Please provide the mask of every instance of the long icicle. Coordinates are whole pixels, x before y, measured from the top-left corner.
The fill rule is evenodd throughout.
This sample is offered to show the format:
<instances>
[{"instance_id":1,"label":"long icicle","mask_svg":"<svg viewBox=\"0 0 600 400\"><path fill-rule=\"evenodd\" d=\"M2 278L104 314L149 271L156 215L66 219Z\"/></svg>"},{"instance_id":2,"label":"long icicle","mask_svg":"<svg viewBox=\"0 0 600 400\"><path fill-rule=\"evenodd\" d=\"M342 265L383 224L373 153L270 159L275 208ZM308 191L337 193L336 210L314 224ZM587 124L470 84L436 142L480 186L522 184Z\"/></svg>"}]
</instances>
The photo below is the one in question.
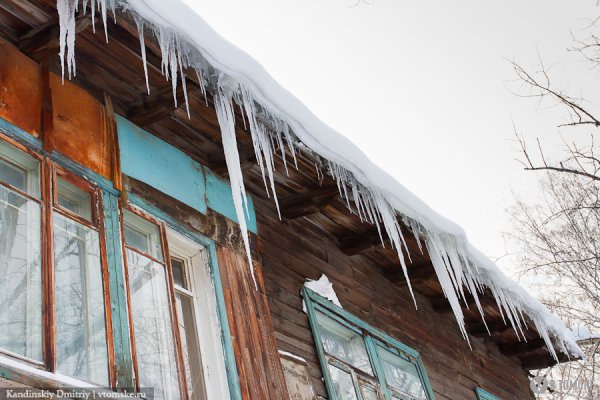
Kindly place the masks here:
<instances>
[{"instance_id":1,"label":"long icicle","mask_svg":"<svg viewBox=\"0 0 600 400\"><path fill-rule=\"evenodd\" d=\"M252 278L256 288L258 288L251 256L244 205L248 213L248 203L245 190L236 138L234 113L232 105L232 96L230 88L221 84L221 80L225 78L221 75L214 98L214 102L218 120L221 130L224 151L234 203L240 227L248 260Z\"/></svg>"}]
</instances>

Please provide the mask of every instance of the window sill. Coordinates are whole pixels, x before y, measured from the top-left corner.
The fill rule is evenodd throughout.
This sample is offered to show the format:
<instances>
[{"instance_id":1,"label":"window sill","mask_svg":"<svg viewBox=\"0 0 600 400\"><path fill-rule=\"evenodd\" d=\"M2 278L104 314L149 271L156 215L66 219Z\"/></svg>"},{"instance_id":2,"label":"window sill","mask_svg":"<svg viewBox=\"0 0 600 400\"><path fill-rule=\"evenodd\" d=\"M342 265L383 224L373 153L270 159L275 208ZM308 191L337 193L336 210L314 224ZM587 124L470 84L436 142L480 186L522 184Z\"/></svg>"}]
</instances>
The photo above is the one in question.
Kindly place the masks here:
<instances>
[{"instance_id":1,"label":"window sill","mask_svg":"<svg viewBox=\"0 0 600 400\"><path fill-rule=\"evenodd\" d=\"M5 355L0 354L0 377L25 385L35 388L53 391L60 390L67 390L76 388L85 391L94 391L97 393L117 393L105 388L61 374L48 372ZM135 399L139 400L139 397L127 396L123 394L117 398L122 399Z\"/></svg>"}]
</instances>

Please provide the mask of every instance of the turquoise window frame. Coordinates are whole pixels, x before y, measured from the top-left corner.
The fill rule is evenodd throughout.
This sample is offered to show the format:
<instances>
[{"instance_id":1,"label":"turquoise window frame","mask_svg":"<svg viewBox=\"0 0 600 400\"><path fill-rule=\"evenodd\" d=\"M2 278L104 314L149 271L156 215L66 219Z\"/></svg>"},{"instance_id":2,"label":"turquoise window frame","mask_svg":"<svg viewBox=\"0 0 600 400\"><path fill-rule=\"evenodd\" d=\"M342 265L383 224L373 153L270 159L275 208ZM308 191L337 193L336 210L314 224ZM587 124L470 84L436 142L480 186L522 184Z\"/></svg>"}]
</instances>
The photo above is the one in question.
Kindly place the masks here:
<instances>
[{"instance_id":1,"label":"turquoise window frame","mask_svg":"<svg viewBox=\"0 0 600 400\"><path fill-rule=\"evenodd\" d=\"M313 291L303 286L302 294L312 332L326 387L331 399L336 400L333 382L328 367L330 360L325 352L321 338L321 333L317 318L318 312L360 335L364 338L365 344L375 377L374 381L378 383L385 400L392 400L392 394L386 384L383 368L376 348L381 347L410 361L416 368L428 400L434 400L435 397L422 360L418 352L412 348L402 343L388 334L372 326ZM354 381L355 390L359 400L364 400L360 391L357 387L356 381Z\"/></svg>"},{"instance_id":2,"label":"turquoise window frame","mask_svg":"<svg viewBox=\"0 0 600 400\"><path fill-rule=\"evenodd\" d=\"M475 390L477 398L477 400L501 400L499 397L481 388L476 388Z\"/></svg>"},{"instance_id":3,"label":"turquoise window frame","mask_svg":"<svg viewBox=\"0 0 600 400\"><path fill-rule=\"evenodd\" d=\"M47 158L69 171L85 179L102 190L107 258L112 316L113 340L117 373L117 390L133 388L133 369L126 295L120 223L120 201L121 193L116 189L111 181L55 151L51 152L43 150L42 141L0 117L0 133L20 144ZM221 326L221 339L230 396L231 400L242 400L241 391L231 336L217 256L216 245L214 241L196 232L184 227L175 219L136 195L128 194L128 201L157 219L162 220L167 226L208 249L210 273L215 291L218 318ZM22 373L10 366L0 364L0 377L19 381ZM39 385L45 385L47 380L43 378L30 377L29 382L37 381ZM66 385L52 385L59 387L69 387Z\"/></svg>"}]
</instances>

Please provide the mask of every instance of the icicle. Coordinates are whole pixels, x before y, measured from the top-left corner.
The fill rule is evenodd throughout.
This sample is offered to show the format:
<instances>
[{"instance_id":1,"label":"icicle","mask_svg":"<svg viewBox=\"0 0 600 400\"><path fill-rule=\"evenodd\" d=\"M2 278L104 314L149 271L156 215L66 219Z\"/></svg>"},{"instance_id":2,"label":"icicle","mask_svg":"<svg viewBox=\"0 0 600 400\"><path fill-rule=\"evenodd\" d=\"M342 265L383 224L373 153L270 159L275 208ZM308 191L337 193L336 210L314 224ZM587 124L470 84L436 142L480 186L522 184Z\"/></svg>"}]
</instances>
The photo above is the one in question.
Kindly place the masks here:
<instances>
[{"instance_id":1,"label":"icicle","mask_svg":"<svg viewBox=\"0 0 600 400\"><path fill-rule=\"evenodd\" d=\"M59 55L61 62L61 75L63 83L64 83L65 62L67 67L69 79L75 74L75 31L76 27L75 20L75 8L71 0L57 0L57 8L59 16L59 24L60 28L59 41ZM66 57L65 54L65 48L66 50Z\"/></svg>"},{"instance_id":2,"label":"icicle","mask_svg":"<svg viewBox=\"0 0 600 400\"><path fill-rule=\"evenodd\" d=\"M147 62L146 55L146 51L144 35L144 20L137 16L134 20L136 24L138 30L138 34L140 42L142 60L144 71L145 79L147 90L148 95L150 94L150 90L148 72Z\"/></svg>"},{"instance_id":3,"label":"icicle","mask_svg":"<svg viewBox=\"0 0 600 400\"><path fill-rule=\"evenodd\" d=\"M180 74L182 83L182 87L184 98L184 102L185 102L188 119L191 119L187 89L186 76L185 78L184 67L184 62L183 64L181 53L182 53L180 45L179 48L177 61L179 65Z\"/></svg>"},{"instance_id":4,"label":"icicle","mask_svg":"<svg viewBox=\"0 0 600 400\"><path fill-rule=\"evenodd\" d=\"M375 203L378 209L387 234L394 246L398 254L402 269L405 278L412 298L416 308L418 308L411 283L409 278L406 264L401 250L404 239L397 220L395 211L386 203L381 194L374 192L375 198Z\"/></svg>"},{"instance_id":5,"label":"icicle","mask_svg":"<svg viewBox=\"0 0 600 400\"><path fill-rule=\"evenodd\" d=\"M189 101L188 97L186 80L182 65L180 62L180 71L182 83L182 88L184 96L184 102L185 102L188 119L191 119L190 109L189 105Z\"/></svg>"},{"instance_id":6,"label":"icicle","mask_svg":"<svg viewBox=\"0 0 600 400\"><path fill-rule=\"evenodd\" d=\"M289 148L293 158L296 169L298 169L298 165L295 151L295 147L293 142L292 140L292 136L289 130L289 126L285 123L283 126L283 134L288 144L288 148Z\"/></svg>"},{"instance_id":7,"label":"icicle","mask_svg":"<svg viewBox=\"0 0 600 400\"><path fill-rule=\"evenodd\" d=\"M280 150L282 159L284 164L284 167L286 171L286 175L290 176L289 175L289 172L287 164L285 146L283 142L282 133L278 129L275 133L277 141L278 146Z\"/></svg>"},{"instance_id":8,"label":"icicle","mask_svg":"<svg viewBox=\"0 0 600 400\"><path fill-rule=\"evenodd\" d=\"M206 105L208 106L206 87L204 78L204 74L202 72L201 68L195 67L194 65L193 69L195 70L198 80L200 84L200 90L204 97Z\"/></svg>"},{"instance_id":9,"label":"icicle","mask_svg":"<svg viewBox=\"0 0 600 400\"><path fill-rule=\"evenodd\" d=\"M92 28L92 30L94 34L96 33L95 24L96 3L96 0L91 0L90 8L91 12Z\"/></svg>"},{"instance_id":10,"label":"icicle","mask_svg":"<svg viewBox=\"0 0 600 400\"><path fill-rule=\"evenodd\" d=\"M99 0L99 3L101 7L101 12L105 35L106 43L108 43L108 35L107 28L108 30L107 19L107 6L106 1L108 0Z\"/></svg>"},{"instance_id":11,"label":"icicle","mask_svg":"<svg viewBox=\"0 0 600 400\"><path fill-rule=\"evenodd\" d=\"M214 98L214 102L219 124L221 129L222 139L226 162L229 173L229 176L236 213L242 235L252 277L256 288L258 288L251 256L246 221L246 217L243 206L244 204L248 215L248 202L246 195L243 179L236 139L234 114L233 109L230 89L223 86L221 82L225 78L221 75L219 82Z\"/></svg>"},{"instance_id":12,"label":"icicle","mask_svg":"<svg viewBox=\"0 0 600 400\"><path fill-rule=\"evenodd\" d=\"M246 89L241 88L241 101L247 116L254 147L256 158L262 173L264 183L268 194L268 189L266 181L267 174L270 184L271 190L278 214L281 220L281 215L274 183L274 168L273 153L269 136L264 125L258 122L254 100Z\"/></svg>"},{"instance_id":13,"label":"icicle","mask_svg":"<svg viewBox=\"0 0 600 400\"><path fill-rule=\"evenodd\" d=\"M169 59L169 63L171 71L170 72L170 76L172 84L172 89L175 108L178 108L177 91L178 72L177 65L177 59L175 43L172 43L169 49L169 53L168 55Z\"/></svg>"}]
</instances>

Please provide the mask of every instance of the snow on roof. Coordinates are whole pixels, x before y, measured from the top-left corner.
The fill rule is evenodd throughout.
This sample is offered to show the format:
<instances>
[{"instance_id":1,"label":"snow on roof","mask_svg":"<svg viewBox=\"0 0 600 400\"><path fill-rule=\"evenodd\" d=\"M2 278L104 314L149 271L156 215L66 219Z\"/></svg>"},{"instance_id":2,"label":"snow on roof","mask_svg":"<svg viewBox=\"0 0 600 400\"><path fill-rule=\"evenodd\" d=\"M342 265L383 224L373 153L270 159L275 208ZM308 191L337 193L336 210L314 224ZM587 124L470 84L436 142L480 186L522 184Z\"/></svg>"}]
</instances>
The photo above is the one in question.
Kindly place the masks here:
<instances>
[{"instance_id":1,"label":"snow on roof","mask_svg":"<svg viewBox=\"0 0 600 400\"><path fill-rule=\"evenodd\" d=\"M330 175L337 181L341 194L347 201L349 209L387 234L397 251L405 276L409 280L402 250L406 246L400 227L399 218L427 248L440 283L454 313L463 336L468 342L461 305L466 290L474 296L480 313L484 314L477 295L486 287L491 290L506 322L510 321L518 336L524 339L525 315L531 320L553 356L557 359L552 339L560 351L578 357L583 355L571 332L560 319L509 277L469 243L463 229L434 211L385 171L376 166L360 149L344 136L326 125L295 97L275 81L257 61L221 37L194 11L181 0L96 0L96 5L103 18L105 30L108 11L122 10L131 14L138 26L145 61L144 26L153 30L161 48L163 75L172 81L174 91L185 69L195 69L203 92L209 90L213 94L237 213L249 258L250 254L244 216L245 192L236 141L233 102L246 112L258 163L263 173L266 189L275 195L273 175L274 151L279 147L285 160L285 147L294 155L298 151L311 154L319 171ZM65 65L69 76L75 73L75 12L86 11L88 0L57 0L60 22L60 51L64 75ZM181 80L185 93L185 79Z\"/></svg>"}]
</instances>

